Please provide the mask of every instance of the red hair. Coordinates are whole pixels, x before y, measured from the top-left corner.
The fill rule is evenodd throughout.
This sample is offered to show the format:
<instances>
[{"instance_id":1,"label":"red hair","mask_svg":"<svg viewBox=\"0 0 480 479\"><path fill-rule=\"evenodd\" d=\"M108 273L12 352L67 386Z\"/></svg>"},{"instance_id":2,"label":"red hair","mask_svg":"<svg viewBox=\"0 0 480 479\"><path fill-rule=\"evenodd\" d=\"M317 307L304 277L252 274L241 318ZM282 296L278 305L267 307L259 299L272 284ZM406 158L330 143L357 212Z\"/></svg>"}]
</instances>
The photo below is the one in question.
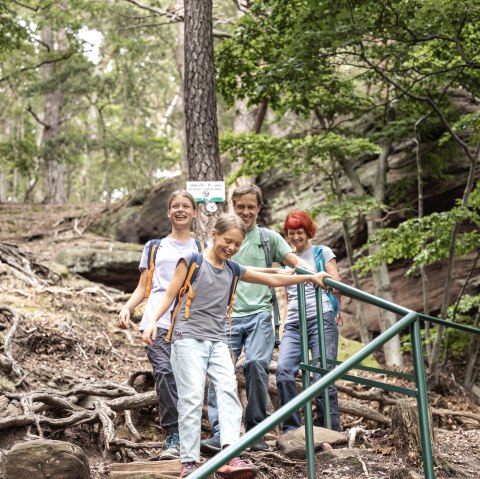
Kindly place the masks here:
<instances>
[{"instance_id":1,"label":"red hair","mask_svg":"<svg viewBox=\"0 0 480 479\"><path fill-rule=\"evenodd\" d=\"M303 228L309 239L313 238L317 229L316 225L312 219L306 212L302 210L297 210L299 211L294 211L288 214L285 220L284 225L284 230L288 235L288 230L294 230Z\"/></svg>"}]
</instances>

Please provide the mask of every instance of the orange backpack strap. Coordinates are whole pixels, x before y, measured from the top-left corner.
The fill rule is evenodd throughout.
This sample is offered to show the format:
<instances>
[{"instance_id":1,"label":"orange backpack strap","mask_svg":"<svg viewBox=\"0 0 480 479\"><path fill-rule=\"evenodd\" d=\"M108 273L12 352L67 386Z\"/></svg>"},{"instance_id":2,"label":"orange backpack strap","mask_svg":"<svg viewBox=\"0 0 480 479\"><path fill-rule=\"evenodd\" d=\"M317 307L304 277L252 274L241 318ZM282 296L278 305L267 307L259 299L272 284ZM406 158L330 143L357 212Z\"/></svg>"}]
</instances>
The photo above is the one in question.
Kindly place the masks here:
<instances>
[{"instance_id":1,"label":"orange backpack strap","mask_svg":"<svg viewBox=\"0 0 480 479\"><path fill-rule=\"evenodd\" d=\"M229 298L229 302L227 312L227 319L229 324L230 342L229 340L231 357L233 363L235 363L233 352L232 343L232 319L234 300L235 293L236 289L240 276L240 268L239 264L231 260L227 260L226 265L232 270L233 277L230 289Z\"/></svg>"},{"instance_id":2,"label":"orange backpack strap","mask_svg":"<svg viewBox=\"0 0 480 479\"><path fill-rule=\"evenodd\" d=\"M170 328L165 338L167 342L170 342L173 331L176 316L182 300L186 293L188 293L185 309L185 319L189 318L190 305L195 295L192 284L195 280L203 260L203 255L199 253L193 253L189 263L186 277L184 283L177 296L174 302L174 306L172 311Z\"/></svg>"},{"instance_id":3,"label":"orange backpack strap","mask_svg":"<svg viewBox=\"0 0 480 479\"><path fill-rule=\"evenodd\" d=\"M161 239L155 239L150 241L148 252L148 269L147 282L145 292L144 299L147 299L151 293L153 277L155 266L156 256L158 248L161 243Z\"/></svg>"},{"instance_id":4,"label":"orange backpack strap","mask_svg":"<svg viewBox=\"0 0 480 479\"><path fill-rule=\"evenodd\" d=\"M202 240L195 239L195 244L196 242L197 249L199 253L203 253L204 251L207 247L208 246L206 242Z\"/></svg>"}]
</instances>

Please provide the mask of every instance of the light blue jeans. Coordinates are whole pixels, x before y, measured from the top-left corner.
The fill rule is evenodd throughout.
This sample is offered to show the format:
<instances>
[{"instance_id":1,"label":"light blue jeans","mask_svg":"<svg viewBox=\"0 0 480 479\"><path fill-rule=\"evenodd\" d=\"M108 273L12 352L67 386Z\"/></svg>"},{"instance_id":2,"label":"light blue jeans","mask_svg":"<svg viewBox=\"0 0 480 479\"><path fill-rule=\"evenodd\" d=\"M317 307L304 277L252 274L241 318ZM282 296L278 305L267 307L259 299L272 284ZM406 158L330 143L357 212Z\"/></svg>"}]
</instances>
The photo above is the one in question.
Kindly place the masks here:
<instances>
[{"instance_id":1,"label":"light blue jeans","mask_svg":"<svg viewBox=\"0 0 480 479\"><path fill-rule=\"evenodd\" d=\"M243 370L246 382L247 405L245 412L245 425L247 431L251 429L264 420L267 415L269 375L269 369L274 347L274 335L272 323L272 314L268 312L261 312L251 315L239 317L232 317L232 328L231 337L228 320L226 324L226 335L233 352L235 364L243 349L245 350L245 359ZM213 435L217 437L221 430L217 409L217 404L214 392L210 386L208 393L208 413Z\"/></svg>"},{"instance_id":2,"label":"light blue jeans","mask_svg":"<svg viewBox=\"0 0 480 479\"><path fill-rule=\"evenodd\" d=\"M171 362L177 385L180 445L180 459L182 463L189 462L199 462L200 453L201 420L206 378L208 376L215 390L218 406L218 418L220 425L222 446L232 444L239 439L242 414L242 408L237 393L237 383L234 369L227 345L220 341L208 341L187 338L174 341L171 353Z\"/></svg>"}]
</instances>

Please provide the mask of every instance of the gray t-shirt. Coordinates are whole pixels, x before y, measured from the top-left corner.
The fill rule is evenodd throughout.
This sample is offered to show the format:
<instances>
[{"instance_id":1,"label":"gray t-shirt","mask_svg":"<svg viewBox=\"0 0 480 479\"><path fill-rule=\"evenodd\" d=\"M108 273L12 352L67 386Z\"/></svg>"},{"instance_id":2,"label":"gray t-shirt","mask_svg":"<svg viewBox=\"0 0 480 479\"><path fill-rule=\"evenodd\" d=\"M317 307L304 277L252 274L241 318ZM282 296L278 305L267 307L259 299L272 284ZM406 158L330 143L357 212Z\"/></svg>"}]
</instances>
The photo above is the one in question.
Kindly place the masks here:
<instances>
[{"instance_id":1,"label":"gray t-shirt","mask_svg":"<svg viewBox=\"0 0 480 479\"><path fill-rule=\"evenodd\" d=\"M298 309L297 285L286 287L288 306L287 316L285 323L299 322ZM316 317L315 287L311 283L307 283L305 291L306 299L307 318ZM308 263L308 268L315 272L318 272L314 259L314 248L312 246L303 252L297 255ZM332 306L325 289L322 289L322 296L323 312L332 311ZM324 265L336 257L333 252L328 246L323 246Z\"/></svg>"},{"instance_id":2,"label":"gray t-shirt","mask_svg":"<svg viewBox=\"0 0 480 479\"><path fill-rule=\"evenodd\" d=\"M227 265L220 269L213 266L204 258L202 264L192 285L195 294L190 305L189 319L185 319L185 306L187 295L183 298L175 319L172 341L184 338L213 341L221 341L226 342L225 327L226 317L229 299L229 294L233 278L233 273ZM240 279L245 274L246 268L240 264ZM192 256L191 252L183 258L188 265Z\"/></svg>"},{"instance_id":3,"label":"gray t-shirt","mask_svg":"<svg viewBox=\"0 0 480 479\"><path fill-rule=\"evenodd\" d=\"M151 316L158 305L161 298L166 291L172 278L179 259L189 253L198 251L194 237L186 242L176 241L168 237L162 239L155 258L155 267L152 280L152 288L151 293L147 301L142 319L139 328L141 332L147 327ZM140 272L148 268L149 264L148 251L150 242L147 242L144 248L139 267ZM171 308L157 322L157 326L167 330L170 326Z\"/></svg>"}]
</instances>

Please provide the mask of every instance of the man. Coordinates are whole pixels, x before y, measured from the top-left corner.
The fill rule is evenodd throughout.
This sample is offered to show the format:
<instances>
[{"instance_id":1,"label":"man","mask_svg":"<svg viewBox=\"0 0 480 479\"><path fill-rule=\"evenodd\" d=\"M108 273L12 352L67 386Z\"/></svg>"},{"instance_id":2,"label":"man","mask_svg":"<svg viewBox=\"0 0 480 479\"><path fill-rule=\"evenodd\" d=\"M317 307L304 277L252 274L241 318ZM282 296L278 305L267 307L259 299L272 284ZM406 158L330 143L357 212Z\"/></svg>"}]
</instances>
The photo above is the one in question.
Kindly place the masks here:
<instances>
[{"instance_id":1,"label":"man","mask_svg":"<svg viewBox=\"0 0 480 479\"><path fill-rule=\"evenodd\" d=\"M274 335L272 323L272 292L267 286L239 282L235 296L231 336L229 324L226 325L227 340L231 345L236 363L243 347L245 348L245 362L243 366L246 384L247 404L245 412L245 426L248 431L265 419L268 401L269 366L274 348ZM262 205L262 191L255 185L246 185L235 189L232 196L233 207L236 214L242 218L247 227L247 234L238 253L232 259L245 266L268 267L260 230L256 222ZM293 268L304 263L292 250L285 240L276 232L263 229L263 234L268 233L272 261L288 265ZM201 452L207 454L214 454L221 449L219 427L216 408L216 399L212 388L208 388L209 414L213 436L201 442ZM262 437L250 446L251 451L263 451L268 449L268 445Z\"/></svg>"}]
</instances>

